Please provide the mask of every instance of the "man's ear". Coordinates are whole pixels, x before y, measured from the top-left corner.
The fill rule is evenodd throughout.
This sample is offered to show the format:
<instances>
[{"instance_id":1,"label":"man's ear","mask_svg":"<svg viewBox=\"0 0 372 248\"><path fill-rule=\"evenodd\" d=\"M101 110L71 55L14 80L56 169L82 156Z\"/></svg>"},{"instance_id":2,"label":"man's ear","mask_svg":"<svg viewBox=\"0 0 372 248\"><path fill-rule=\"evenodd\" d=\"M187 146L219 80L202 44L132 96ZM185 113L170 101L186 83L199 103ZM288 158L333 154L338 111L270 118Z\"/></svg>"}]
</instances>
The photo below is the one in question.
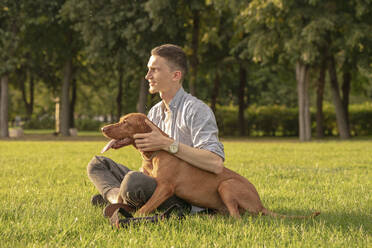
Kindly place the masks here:
<instances>
[{"instance_id":1,"label":"man's ear","mask_svg":"<svg viewBox=\"0 0 372 248\"><path fill-rule=\"evenodd\" d=\"M173 74L173 80L178 81L180 81L182 77L182 72L180 71L174 71Z\"/></svg>"}]
</instances>

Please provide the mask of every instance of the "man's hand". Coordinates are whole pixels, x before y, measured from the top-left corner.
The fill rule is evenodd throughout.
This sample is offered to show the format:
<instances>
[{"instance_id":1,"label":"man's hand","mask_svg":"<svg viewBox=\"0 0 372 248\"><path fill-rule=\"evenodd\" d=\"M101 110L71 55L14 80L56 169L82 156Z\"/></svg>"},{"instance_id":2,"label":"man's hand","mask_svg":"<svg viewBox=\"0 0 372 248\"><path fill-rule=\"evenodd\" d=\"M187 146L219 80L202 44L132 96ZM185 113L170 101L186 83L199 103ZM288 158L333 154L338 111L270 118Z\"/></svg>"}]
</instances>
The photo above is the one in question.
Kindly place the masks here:
<instances>
[{"instance_id":1,"label":"man's hand","mask_svg":"<svg viewBox=\"0 0 372 248\"><path fill-rule=\"evenodd\" d=\"M174 155L179 158L191 164L192 165L204 170L217 174L221 173L223 170L223 162L222 158L210 151L191 147L190 146L179 143L179 151ZM147 120L146 121L147 125L149 125L152 130L150 133L138 134L134 134L135 143L137 147L141 152L150 151L164 150L168 151L168 147L175 141L167 136L164 136L154 124Z\"/></svg>"},{"instance_id":2,"label":"man's hand","mask_svg":"<svg viewBox=\"0 0 372 248\"><path fill-rule=\"evenodd\" d=\"M151 122L147 120L145 120L146 124L153 130L149 133L146 133L136 134L133 136L135 140L135 143L137 147L141 152L150 151L155 151L159 150L166 149L174 142L174 140L168 137L164 136L156 126Z\"/></svg>"}]
</instances>

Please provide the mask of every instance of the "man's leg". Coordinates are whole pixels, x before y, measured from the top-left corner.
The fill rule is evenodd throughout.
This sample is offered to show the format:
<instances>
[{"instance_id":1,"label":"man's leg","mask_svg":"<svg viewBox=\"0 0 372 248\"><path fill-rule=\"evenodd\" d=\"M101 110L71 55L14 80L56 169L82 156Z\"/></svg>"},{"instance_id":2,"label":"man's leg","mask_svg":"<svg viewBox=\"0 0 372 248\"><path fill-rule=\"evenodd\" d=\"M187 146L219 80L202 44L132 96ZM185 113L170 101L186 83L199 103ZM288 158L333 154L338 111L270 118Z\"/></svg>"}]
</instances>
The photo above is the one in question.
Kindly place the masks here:
<instances>
[{"instance_id":1,"label":"man's leg","mask_svg":"<svg viewBox=\"0 0 372 248\"><path fill-rule=\"evenodd\" d=\"M88 176L102 196L105 200L111 203L116 203L121 183L124 177L130 170L126 167L120 164L118 164L112 160L106 157L100 156L96 156L88 163L87 170Z\"/></svg>"},{"instance_id":2,"label":"man's leg","mask_svg":"<svg viewBox=\"0 0 372 248\"><path fill-rule=\"evenodd\" d=\"M155 190L156 186L156 182L154 178L148 176L140 172L130 170L126 167L117 163L110 159L102 156L95 156L89 163L87 168L88 176L105 200L111 203L116 203L119 193L125 204L127 204L133 208L138 209L145 204L145 203L151 196ZM165 210L172 205L177 204L188 210L192 207L180 198L173 196L164 202L158 209L161 210Z\"/></svg>"},{"instance_id":3,"label":"man's leg","mask_svg":"<svg viewBox=\"0 0 372 248\"><path fill-rule=\"evenodd\" d=\"M138 209L144 205L147 202L154 192L157 184L155 179L140 172L134 171L129 171L125 176L121 184L119 195L123 198L124 203L136 209ZM179 198L174 195L163 203L156 209L161 210L166 210L171 206L175 204L179 205L187 211L190 211L191 205Z\"/></svg>"}]
</instances>

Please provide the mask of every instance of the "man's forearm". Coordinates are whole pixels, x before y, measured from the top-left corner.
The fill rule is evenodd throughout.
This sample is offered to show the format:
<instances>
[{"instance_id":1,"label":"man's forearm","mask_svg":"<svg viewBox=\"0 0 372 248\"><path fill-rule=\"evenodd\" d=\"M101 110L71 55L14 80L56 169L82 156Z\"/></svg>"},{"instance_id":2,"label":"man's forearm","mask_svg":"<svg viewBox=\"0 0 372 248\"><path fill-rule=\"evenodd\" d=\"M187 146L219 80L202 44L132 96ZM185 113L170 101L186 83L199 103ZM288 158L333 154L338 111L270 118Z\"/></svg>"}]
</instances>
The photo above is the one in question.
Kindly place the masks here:
<instances>
[{"instance_id":1,"label":"man's forearm","mask_svg":"<svg viewBox=\"0 0 372 248\"><path fill-rule=\"evenodd\" d=\"M221 173L224 167L222 158L216 154L207 150L200 149L191 147L180 143L178 152L174 155L179 158L189 163L194 166L207 171L217 174Z\"/></svg>"},{"instance_id":2,"label":"man's forearm","mask_svg":"<svg viewBox=\"0 0 372 248\"><path fill-rule=\"evenodd\" d=\"M207 150L200 149L191 147L187 145L180 143L178 151L175 155L179 158L189 163L194 166L207 171L217 174L221 173L223 169L223 159L216 154ZM147 124L152 128L152 132L148 133L142 133L134 135L135 143L138 149L142 152L151 151L164 150L169 152L169 147L174 141L172 138L165 136L159 130L154 124L148 121Z\"/></svg>"}]
</instances>

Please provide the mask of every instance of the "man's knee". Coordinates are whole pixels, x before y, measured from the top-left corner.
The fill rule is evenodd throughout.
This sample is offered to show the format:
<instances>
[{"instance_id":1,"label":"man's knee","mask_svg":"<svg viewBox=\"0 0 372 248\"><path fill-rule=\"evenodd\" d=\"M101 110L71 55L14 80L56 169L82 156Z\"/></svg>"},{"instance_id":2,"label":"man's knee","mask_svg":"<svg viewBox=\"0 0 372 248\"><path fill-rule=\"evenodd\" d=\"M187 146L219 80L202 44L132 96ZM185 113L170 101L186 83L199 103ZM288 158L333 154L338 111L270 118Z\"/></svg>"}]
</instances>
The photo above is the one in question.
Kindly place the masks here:
<instances>
[{"instance_id":1,"label":"man's knee","mask_svg":"<svg viewBox=\"0 0 372 248\"><path fill-rule=\"evenodd\" d=\"M104 161L103 163L104 157L100 156L94 156L88 164L87 167L87 172L88 176L93 174L98 170L102 170L105 166Z\"/></svg>"},{"instance_id":2,"label":"man's knee","mask_svg":"<svg viewBox=\"0 0 372 248\"><path fill-rule=\"evenodd\" d=\"M125 203L132 206L132 207L139 208L146 203L146 201L150 198L154 191L157 185L155 179L148 176L140 172L134 171L129 171L125 176L121 184L120 191L119 193Z\"/></svg>"}]
</instances>

